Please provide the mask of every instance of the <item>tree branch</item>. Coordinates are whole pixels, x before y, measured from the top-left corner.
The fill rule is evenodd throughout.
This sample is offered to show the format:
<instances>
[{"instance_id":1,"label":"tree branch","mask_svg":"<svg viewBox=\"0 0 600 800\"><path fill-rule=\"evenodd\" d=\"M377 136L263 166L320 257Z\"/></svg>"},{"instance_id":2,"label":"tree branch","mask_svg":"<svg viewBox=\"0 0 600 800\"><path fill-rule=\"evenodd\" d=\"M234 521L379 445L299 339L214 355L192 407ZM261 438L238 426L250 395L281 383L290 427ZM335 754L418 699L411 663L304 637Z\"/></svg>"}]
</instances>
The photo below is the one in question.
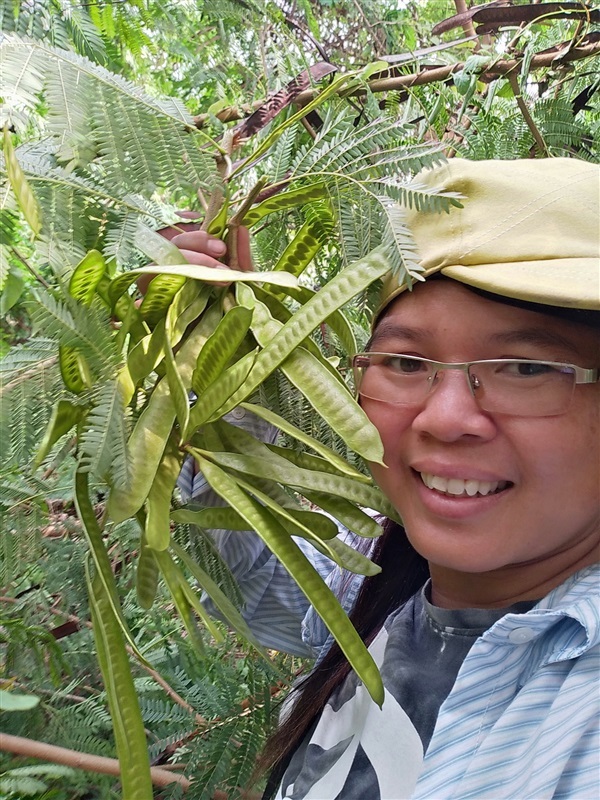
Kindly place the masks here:
<instances>
[{"instance_id":1,"label":"tree branch","mask_svg":"<svg viewBox=\"0 0 600 800\"><path fill-rule=\"evenodd\" d=\"M388 78L381 78L370 81L368 85L370 90L375 93L407 89L416 86L445 81L455 73L465 68L463 62L425 69L415 73ZM568 49L572 42L566 42L557 47L533 56L529 66L530 70L553 66L555 62L570 63L600 54L600 40L593 38L589 43ZM479 75L480 80L491 81L507 75L520 68L521 60L516 59L500 60ZM218 113L217 117L223 122L243 119L247 114L238 107L229 107ZM296 96L295 105L304 106L317 95L317 89L309 89ZM207 115L201 115L195 118L195 123L198 128L202 128L208 119ZM348 95L363 95L366 90L360 87L348 93Z\"/></svg>"},{"instance_id":2,"label":"tree branch","mask_svg":"<svg viewBox=\"0 0 600 800\"><path fill-rule=\"evenodd\" d=\"M81 752L22 737L6 734L0 734L0 750L27 757L34 758L86 771L120 777L120 772L119 760ZM163 787L175 783L180 784L184 790L189 789L190 781L182 775L174 774L165 769L157 767L151 767L151 780L154 785Z\"/></svg>"}]
</instances>

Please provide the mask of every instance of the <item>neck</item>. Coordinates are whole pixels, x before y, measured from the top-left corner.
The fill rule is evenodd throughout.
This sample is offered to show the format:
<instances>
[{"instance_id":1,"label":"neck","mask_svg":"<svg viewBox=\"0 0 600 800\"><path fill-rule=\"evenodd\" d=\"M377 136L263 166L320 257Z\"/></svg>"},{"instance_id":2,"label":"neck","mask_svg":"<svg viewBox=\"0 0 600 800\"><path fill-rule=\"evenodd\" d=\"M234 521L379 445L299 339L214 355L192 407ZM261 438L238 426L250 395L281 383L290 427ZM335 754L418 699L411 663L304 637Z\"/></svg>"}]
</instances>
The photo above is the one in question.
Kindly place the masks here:
<instances>
[{"instance_id":1,"label":"neck","mask_svg":"<svg viewBox=\"0 0 600 800\"><path fill-rule=\"evenodd\" d=\"M594 545L592 549L582 555L567 566L557 563L534 564L530 563L510 565L494 571L483 573L464 573L431 563L429 564L432 584L431 596L433 604L439 607L452 609L469 608L504 608L520 601L539 600L576 572L597 562L599 555L598 545Z\"/></svg>"}]
</instances>

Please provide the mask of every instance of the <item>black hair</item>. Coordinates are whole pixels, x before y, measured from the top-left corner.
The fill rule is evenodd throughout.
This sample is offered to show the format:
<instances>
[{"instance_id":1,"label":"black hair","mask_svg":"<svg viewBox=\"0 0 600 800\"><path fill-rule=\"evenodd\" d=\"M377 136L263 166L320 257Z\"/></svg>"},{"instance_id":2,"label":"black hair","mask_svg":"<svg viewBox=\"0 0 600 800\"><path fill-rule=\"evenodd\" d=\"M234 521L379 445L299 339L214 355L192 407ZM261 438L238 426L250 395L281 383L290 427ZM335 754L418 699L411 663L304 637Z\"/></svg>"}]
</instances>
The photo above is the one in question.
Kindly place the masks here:
<instances>
[{"instance_id":1,"label":"black hair","mask_svg":"<svg viewBox=\"0 0 600 800\"><path fill-rule=\"evenodd\" d=\"M428 563L411 545L402 526L392 520L384 520L384 532L377 541L371 557L374 562L382 566L382 571L377 575L363 579L355 605L349 616L360 635L367 645L372 641L390 614L413 596L425 583L429 576ZM292 756L322 712L328 699L334 690L341 685L352 669L339 647L335 641L318 665L293 689L292 708L274 734L270 737L259 761L260 772L271 770L263 800L268 800L274 796Z\"/></svg>"}]
</instances>

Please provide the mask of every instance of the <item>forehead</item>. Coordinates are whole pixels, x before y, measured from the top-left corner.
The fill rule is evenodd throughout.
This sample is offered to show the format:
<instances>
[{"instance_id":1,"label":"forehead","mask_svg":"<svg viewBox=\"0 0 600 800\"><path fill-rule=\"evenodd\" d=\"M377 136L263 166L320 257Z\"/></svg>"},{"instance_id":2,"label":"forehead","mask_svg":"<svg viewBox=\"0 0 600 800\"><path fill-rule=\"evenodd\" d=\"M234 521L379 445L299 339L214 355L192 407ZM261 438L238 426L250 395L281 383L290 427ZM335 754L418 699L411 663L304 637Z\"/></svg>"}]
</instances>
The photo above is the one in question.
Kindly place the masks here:
<instances>
[{"instance_id":1,"label":"forehead","mask_svg":"<svg viewBox=\"0 0 600 800\"><path fill-rule=\"evenodd\" d=\"M600 357L600 339L598 331L589 326L484 297L458 282L449 280L434 280L417 285L412 292L405 292L394 301L377 323L370 346L373 350L386 343L445 346L452 348L473 345L507 347L526 345L540 348L540 358L562 360L579 357L596 363Z\"/></svg>"}]
</instances>

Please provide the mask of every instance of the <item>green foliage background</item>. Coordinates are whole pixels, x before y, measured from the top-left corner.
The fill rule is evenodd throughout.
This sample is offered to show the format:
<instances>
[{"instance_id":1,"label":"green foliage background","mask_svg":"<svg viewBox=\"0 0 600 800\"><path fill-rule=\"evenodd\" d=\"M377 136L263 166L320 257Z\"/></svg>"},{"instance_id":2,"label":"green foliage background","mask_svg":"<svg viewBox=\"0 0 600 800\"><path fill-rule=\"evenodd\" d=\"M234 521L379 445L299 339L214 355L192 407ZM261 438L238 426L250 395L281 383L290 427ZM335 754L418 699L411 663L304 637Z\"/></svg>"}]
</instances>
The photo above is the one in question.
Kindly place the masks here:
<instances>
[{"instance_id":1,"label":"green foliage background","mask_svg":"<svg viewBox=\"0 0 600 800\"><path fill-rule=\"evenodd\" d=\"M3 731L93 754L115 756L113 725L91 633L86 574L89 549L75 510L73 476L77 457L73 432L60 438L36 472L31 465L56 399L64 394L55 341L67 342L64 321L73 314L74 344L95 343L85 351L96 381L89 406L100 416L121 357L112 342L106 309L52 305L87 251L99 248L114 272L140 267L149 259L135 241L140 219L149 229L177 223L176 209L203 210L199 192L208 198L219 183L214 147L263 101L317 62L330 61L340 74L380 61L341 97L336 93L303 122L283 130L258 162L245 162L299 106L289 105L231 155L239 174L229 199L231 217L260 178L286 190L326 183L325 195L272 214L256 225L253 246L257 267L271 270L302 230L316 242L314 259L301 265L303 286L315 289L382 244L394 270L414 272L411 248L393 204L435 200L406 196L406 181L419 167L440 157L499 158L567 156L598 160L598 20L589 14L529 23L517 17L484 33L461 27L436 36L432 28L458 10L452 2L316 0L169 2L72 3L65 0L1 0L0 13L3 41L2 123L17 149L18 161L41 212L41 228L34 239L10 183L4 179L0 212L0 245L2 418L0 500L0 689L38 698L33 709L0 712ZM279 654L269 666L255 650L217 623L222 642L207 628L184 626L163 583L150 610L140 609L135 590L136 559L140 545L140 524L128 520L106 530L104 540L125 620L144 662L133 658L133 676L152 763L178 764L193 782L186 798L240 797L247 786L255 756L272 721L272 689L280 700L302 663ZM122 796L117 779L1 755L0 797L106 798ZM258 388L259 401L363 470L360 460L280 370ZM233 602L236 586L200 532L179 523L173 537L201 564L209 567ZM97 444L89 430L76 441L89 461L94 513L103 516L108 489ZM365 340L374 286L345 307L348 329L359 344ZM335 361L348 355L348 341L321 325L312 337L323 355ZM405 78L435 65L445 78L408 87ZM130 420L111 438L112 479L119 475L119 436L126 437ZM569 44L541 68L535 58L565 42ZM179 797L180 786L156 789L159 797ZM509 77L496 70L498 62L517 61ZM284 443L301 453L305 448L298 439L283 435ZM287 314L305 300L287 301Z\"/></svg>"}]
</instances>

